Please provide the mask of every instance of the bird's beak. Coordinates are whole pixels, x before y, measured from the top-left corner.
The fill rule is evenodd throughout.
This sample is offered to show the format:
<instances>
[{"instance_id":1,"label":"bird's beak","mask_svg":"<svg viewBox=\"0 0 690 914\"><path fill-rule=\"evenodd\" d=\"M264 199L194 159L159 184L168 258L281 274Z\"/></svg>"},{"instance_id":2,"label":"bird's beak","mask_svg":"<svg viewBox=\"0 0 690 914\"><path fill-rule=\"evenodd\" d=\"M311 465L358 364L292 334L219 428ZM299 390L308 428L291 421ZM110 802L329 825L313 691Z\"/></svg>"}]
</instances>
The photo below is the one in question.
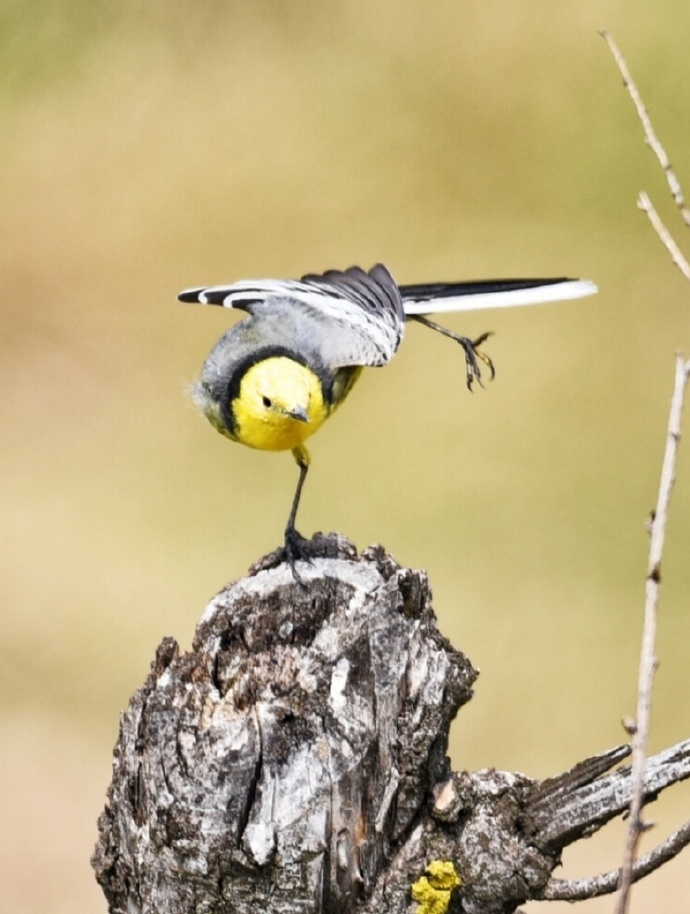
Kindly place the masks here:
<instances>
[{"instance_id":1,"label":"bird's beak","mask_svg":"<svg viewBox=\"0 0 690 914\"><path fill-rule=\"evenodd\" d=\"M288 415L292 418L309 424L309 418L306 409L300 406L298 406L288 412Z\"/></svg>"}]
</instances>

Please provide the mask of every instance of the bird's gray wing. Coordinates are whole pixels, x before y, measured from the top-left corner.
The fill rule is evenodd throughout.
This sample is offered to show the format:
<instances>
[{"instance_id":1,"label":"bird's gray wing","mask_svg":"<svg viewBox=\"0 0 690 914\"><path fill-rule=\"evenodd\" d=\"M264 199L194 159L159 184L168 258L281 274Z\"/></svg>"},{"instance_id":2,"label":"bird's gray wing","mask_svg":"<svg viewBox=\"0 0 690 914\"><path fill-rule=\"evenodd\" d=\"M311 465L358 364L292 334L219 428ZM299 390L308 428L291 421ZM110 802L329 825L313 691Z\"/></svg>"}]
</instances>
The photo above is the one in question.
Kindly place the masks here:
<instances>
[{"instance_id":1,"label":"bird's gray wing","mask_svg":"<svg viewBox=\"0 0 690 914\"><path fill-rule=\"evenodd\" d=\"M273 341L285 327L284 345L316 354L331 368L355 365L379 366L386 364L395 354L403 335L405 317L399 289L388 270L379 263L368 272L354 266L344 271L331 270L323 274L308 274L299 281L269 280L252 280L223 285L186 290L177 297L182 301L198 302L245 310L264 325Z\"/></svg>"}]
</instances>

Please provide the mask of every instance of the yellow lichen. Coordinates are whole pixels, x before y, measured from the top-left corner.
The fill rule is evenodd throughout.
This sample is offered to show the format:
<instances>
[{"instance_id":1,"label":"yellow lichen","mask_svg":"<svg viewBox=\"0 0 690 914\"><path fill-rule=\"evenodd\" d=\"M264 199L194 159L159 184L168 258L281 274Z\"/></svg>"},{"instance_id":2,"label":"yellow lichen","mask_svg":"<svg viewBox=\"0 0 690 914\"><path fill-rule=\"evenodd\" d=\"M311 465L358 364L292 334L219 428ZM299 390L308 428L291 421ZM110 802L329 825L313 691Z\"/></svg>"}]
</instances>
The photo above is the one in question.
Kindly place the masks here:
<instances>
[{"instance_id":1,"label":"yellow lichen","mask_svg":"<svg viewBox=\"0 0 690 914\"><path fill-rule=\"evenodd\" d=\"M412 898L420 905L416 914L446 914L450 901L452 890L462 883L457 873L454 864L450 861L434 860L429 863L423 876L411 885Z\"/></svg>"}]
</instances>

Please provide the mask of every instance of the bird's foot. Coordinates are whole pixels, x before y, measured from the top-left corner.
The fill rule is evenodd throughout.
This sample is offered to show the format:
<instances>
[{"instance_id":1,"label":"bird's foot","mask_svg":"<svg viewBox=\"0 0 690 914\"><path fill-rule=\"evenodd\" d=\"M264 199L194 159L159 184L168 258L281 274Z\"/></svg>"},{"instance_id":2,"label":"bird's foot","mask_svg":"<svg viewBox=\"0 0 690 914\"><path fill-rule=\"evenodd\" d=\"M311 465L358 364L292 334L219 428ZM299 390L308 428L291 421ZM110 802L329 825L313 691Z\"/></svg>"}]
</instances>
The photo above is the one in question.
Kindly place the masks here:
<instances>
[{"instance_id":1,"label":"bird's foot","mask_svg":"<svg viewBox=\"0 0 690 914\"><path fill-rule=\"evenodd\" d=\"M480 360L489 369L491 381L495 376L495 369L492 361L489 356L483 352L478 348L493 334L490 332L485 332L474 340L457 334L452 334L451 338L460 344L464 352L466 367L466 383L468 390L472 391L472 386L475 381L481 386L483 386L481 377Z\"/></svg>"},{"instance_id":2,"label":"bird's foot","mask_svg":"<svg viewBox=\"0 0 690 914\"><path fill-rule=\"evenodd\" d=\"M295 529L294 534L286 535L286 540L290 539L290 547L287 542L276 550L260 559L251 566L249 574L257 574L262 571L276 568L285 563L289 565L294 579L304 586L305 582L296 566L296 561L304 561L310 564L319 559L357 560L357 550L353 543L342 534L334 533L325 534L316 532L311 539L304 538Z\"/></svg>"},{"instance_id":3,"label":"bird's foot","mask_svg":"<svg viewBox=\"0 0 690 914\"><path fill-rule=\"evenodd\" d=\"M495 370L491 358L478 348L493 334L487 331L474 340L453 332L422 315L414 315L414 319L426 326L459 343L463 349L466 363L466 382L468 389L472 391L472 386L475 381L482 387L480 360L489 370L491 379L495 378Z\"/></svg>"},{"instance_id":4,"label":"bird's foot","mask_svg":"<svg viewBox=\"0 0 690 914\"><path fill-rule=\"evenodd\" d=\"M285 529L285 541L283 549L278 551L283 553L282 561L286 562L289 566L294 580L302 586L307 587L306 582L299 572L296 566L297 561L304 561L312 565L312 555L309 546L311 541L303 536L292 526Z\"/></svg>"},{"instance_id":5,"label":"bird's foot","mask_svg":"<svg viewBox=\"0 0 690 914\"><path fill-rule=\"evenodd\" d=\"M250 566L249 573L254 575L264 571L277 568L284 564L288 564L294 580L302 586L306 586L306 582L297 569L296 564L299 560L311 564L314 553L313 548L310 550L311 541L302 536L294 529L286 530L284 544L255 562Z\"/></svg>"}]
</instances>

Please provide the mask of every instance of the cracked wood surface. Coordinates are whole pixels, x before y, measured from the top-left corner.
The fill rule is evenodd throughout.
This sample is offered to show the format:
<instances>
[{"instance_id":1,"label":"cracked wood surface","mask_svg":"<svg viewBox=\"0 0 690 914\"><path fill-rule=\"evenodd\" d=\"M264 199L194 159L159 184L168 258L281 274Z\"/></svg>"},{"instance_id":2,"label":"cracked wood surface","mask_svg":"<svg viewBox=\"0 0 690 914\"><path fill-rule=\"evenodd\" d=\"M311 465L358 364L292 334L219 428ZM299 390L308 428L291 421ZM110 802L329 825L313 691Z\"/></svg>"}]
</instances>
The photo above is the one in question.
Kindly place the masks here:
<instances>
[{"instance_id":1,"label":"cracked wood surface","mask_svg":"<svg viewBox=\"0 0 690 914\"><path fill-rule=\"evenodd\" d=\"M563 847L624 811L629 800L629 768L607 773L630 752L627 746L611 749L541 784L522 775L490 770L452 773L446 754L449 727L459 708L471 698L476 670L438 631L426 574L401 567L378 546L357 555L347 539L331 536L312 539L313 562L301 569L306 587L293 580L288 568L269 555L246 577L220 592L203 613L190 651L182 654L173 638L162 641L148 677L122 717L107 805L99 821L99 838L92 862L113 914L256 914L340 914L399 914L416 910L409 891L431 860L452 860L463 884L454 892L450 910L470 914L508 914L529 898L542 898ZM690 774L690 741L649 760L647 798Z\"/></svg>"},{"instance_id":2,"label":"cracked wood surface","mask_svg":"<svg viewBox=\"0 0 690 914\"><path fill-rule=\"evenodd\" d=\"M403 840L423 807L431 785L448 773L445 755L447 730L460 705L469 700L476 674L468 660L438 633L425 574L397 567L380 549L370 549L357 560L351 547L341 541L335 558L321 558L303 572L308 587L296 583L285 566L262 570L221 592L207 608L196 631L192 651L181 655L172 639L163 642L146 685L135 694L122 720L108 805L101 819L95 866L113 912L239 911L345 911L367 896L397 843Z\"/></svg>"}]
</instances>

